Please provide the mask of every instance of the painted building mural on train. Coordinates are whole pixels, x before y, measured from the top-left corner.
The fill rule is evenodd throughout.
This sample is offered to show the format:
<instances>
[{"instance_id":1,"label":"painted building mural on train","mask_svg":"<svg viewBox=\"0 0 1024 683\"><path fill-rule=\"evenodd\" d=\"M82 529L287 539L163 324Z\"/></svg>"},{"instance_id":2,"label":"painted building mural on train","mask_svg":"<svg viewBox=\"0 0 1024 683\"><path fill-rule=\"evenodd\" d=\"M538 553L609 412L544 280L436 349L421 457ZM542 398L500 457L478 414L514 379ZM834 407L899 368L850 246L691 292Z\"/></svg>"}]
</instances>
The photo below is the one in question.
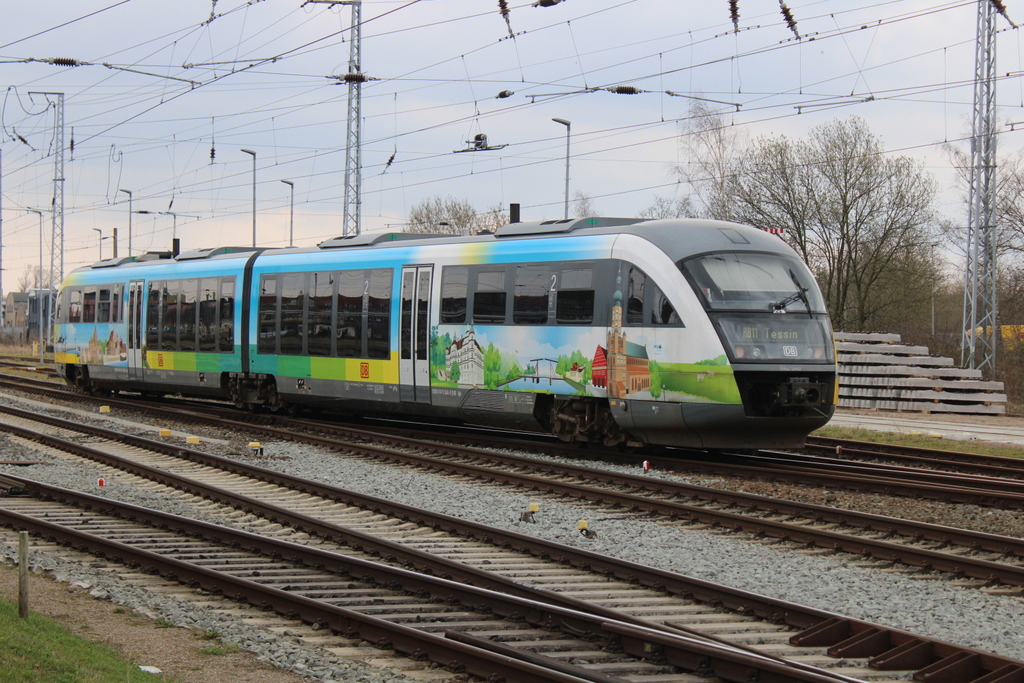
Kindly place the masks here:
<instances>
[{"instance_id":1,"label":"painted building mural on train","mask_svg":"<svg viewBox=\"0 0 1024 683\"><path fill-rule=\"evenodd\" d=\"M719 346L686 334L685 328L673 328L673 337L694 337L667 347L657 339L657 331L651 328L623 327L621 295L617 291L612 306L611 327L605 328L539 326L535 327L445 325L432 327L430 363L432 386L534 392L667 401L737 404L741 401L731 367Z\"/></svg>"}]
</instances>

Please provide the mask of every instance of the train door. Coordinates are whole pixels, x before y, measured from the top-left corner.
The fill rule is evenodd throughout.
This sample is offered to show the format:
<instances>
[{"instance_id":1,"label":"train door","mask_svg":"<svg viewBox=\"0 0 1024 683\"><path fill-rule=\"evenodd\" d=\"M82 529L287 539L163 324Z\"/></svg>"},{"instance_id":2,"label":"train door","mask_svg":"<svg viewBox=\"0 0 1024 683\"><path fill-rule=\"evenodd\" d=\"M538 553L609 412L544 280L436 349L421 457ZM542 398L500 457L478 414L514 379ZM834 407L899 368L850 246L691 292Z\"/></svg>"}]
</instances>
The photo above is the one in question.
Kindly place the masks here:
<instances>
[{"instance_id":1,"label":"train door","mask_svg":"<svg viewBox=\"0 0 1024 683\"><path fill-rule=\"evenodd\" d=\"M400 384L402 401L426 403L430 402L429 347L430 296L431 292L432 266L406 266L402 272L400 331Z\"/></svg>"},{"instance_id":2,"label":"train door","mask_svg":"<svg viewBox=\"0 0 1024 683\"><path fill-rule=\"evenodd\" d=\"M128 377L129 381L143 381L143 345L145 332L142 318L145 287L143 280L134 280L129 283L127 321L127 351Z\"/></svg>"}]
</instances>

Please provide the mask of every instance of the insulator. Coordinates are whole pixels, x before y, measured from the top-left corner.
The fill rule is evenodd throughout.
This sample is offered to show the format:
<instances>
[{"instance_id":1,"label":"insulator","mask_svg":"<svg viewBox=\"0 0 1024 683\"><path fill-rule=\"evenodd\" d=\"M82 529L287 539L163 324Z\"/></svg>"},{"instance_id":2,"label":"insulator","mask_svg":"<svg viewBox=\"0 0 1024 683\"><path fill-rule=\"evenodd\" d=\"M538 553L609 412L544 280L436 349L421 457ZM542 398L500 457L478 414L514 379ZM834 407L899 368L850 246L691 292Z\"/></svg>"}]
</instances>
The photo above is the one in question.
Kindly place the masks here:
<instances>
[{"instance_id":1,"label":"insulator","mask_svg":"<svg viewBox=\"0 0 1024 683\"><path fill-rule=\"evenodd\" d=\"M368 79L366 75L361 73L348 73L343 77L343 81L347 83L362 83L367 81Z\"/></svg>"},{"instance_id":2,"label":"insulator","mask_svg":"<svg viewBox=\"0 0 1024 683\"><path fill-rule=\"evenodd\" d=\"M54 58L49 61L54 65L69 67L73 67L82 65L80 61L72 58Z\"/></svg>"},{"instance_id":3,"label":"insulator","mask_svg":"<svg viewBox=\"0 0 1024 683\"><path fill-rule=\"evenodd\" d=\"M738 4L738 0L729 0L730 16L735 28L738 32L739 17Z\"/></svg>"},{"instance_id":4,"label":"insulator","mask_svg":"<svg viewBox=\"0 0 1024 683\"><path fill-rule=\"evenodd\" d=\"M797 30L797 24L789 7L781 0L780 1L780 6L781 12L786 22L788 28L795 34L797 38L801 38Z\"/></svg>"},{"instance_id":5,"label":"insulator","mask_svg":"<svg viewBox=\"0 0 1024 683\"><path fill-rule=\"evenodd\" d=\"M550 7L560 3L563 0L538 0L532 4L535 7Z\"/></svg>"},{"instance_id":6,"label":"insulator","mask_svg":"<svg viewBox=\"0 0 1024 683\"><path fill-rule=\"evenodd\" d=\"M507 4L507 0L498 0L499 11L502 16L507 18L509 14L509 9Z\"/></svg>"},{"instance_id":7,"label":"insulator","mask_svg":"<svg viewBox=\"0 0 1024 683\"><path fill-rule=\"evenodd\" d=\"M633 86L614 86L608 89L608 91L617 94L624 94L631 95L638 94L642 92L641 90Z\"/></svg>"},{"instance_id":8,"label":"insulator","mask_svg":"<svg viewBox=\"0 0 1024 683\"><path fill-rule=\"evenodd\" d=\"M214 146L211 146L210 151L210 159L211 163L213 163L215 159L215 154L216 154Z\"/></svg>"},{"instance_id":9,"label":"insulator","mask_svg":"<svg viewBox=\"0 0 1024 683\"><path fill-rule=\"evenodd\" d=\"M514 91L508 90L500 91L496 97L498 99L502 99L510 97L514 94Z\"/></svg>"}]
</instances>

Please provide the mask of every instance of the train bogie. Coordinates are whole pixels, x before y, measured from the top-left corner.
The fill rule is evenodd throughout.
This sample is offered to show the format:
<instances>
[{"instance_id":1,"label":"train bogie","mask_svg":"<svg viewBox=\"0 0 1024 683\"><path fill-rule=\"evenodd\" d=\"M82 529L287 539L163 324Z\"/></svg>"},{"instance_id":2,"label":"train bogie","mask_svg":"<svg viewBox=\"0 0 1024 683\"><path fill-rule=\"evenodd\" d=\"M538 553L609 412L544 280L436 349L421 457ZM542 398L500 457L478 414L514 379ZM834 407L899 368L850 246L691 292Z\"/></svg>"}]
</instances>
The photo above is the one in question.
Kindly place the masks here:
<instances>
[{"instance_id":1,"label":"train bogie","mask_svg":"<svg viewBox=\"0 0 1024 683\"><path fill-rule=\"evenodd\" d=\"M744 226L703 221L640 221L627 218L512 224L491 235L460 237L372 235L330 240L315 248L270 250L221 249L164 259L106 262L74 271L61 290L55 334L58 367L69 382L95 392L116 389L222 397L242 406L282 410L305 405L358 413L414 415L552 433L567 441L733 448L795 445L831 416L835 384L834 350L828 319L810 272L778 238Z\"/></svg>"}]
</instances>

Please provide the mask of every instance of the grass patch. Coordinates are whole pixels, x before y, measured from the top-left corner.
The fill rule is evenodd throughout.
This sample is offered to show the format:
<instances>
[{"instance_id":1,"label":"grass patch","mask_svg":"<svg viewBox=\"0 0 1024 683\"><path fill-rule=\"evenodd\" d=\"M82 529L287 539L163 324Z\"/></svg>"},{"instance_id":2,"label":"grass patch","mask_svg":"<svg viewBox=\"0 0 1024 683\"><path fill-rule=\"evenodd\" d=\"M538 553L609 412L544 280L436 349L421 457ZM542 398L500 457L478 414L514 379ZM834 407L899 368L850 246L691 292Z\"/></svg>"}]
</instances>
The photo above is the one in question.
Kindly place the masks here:
<instances>
[{"instance_id":1,"label":"grass patch","mask_svg":"<svg viewBox=\"0 0 1024 683\"><path fill-rule=\"evenodd\" d=\"M227 643L222 645L212 645L205 647L200 650L200 654L215 656L222 656L237 651L240 647L234 643Z\"/></svg>"},{"instance_id":2,"label":"grass patch","mask_svg":"<svg viewBox=\"0 0 1024 683\"><path fill-rule=\"evenodd\" d=\"M146 683L156 680L153 675L143 672L135 666L122 660L109 648L78 637L59 624L31 612L27 621L18 618L17 604L0 599L0 683L36 683L40 681L51 683Z\"/></svg>"},{"instance_id":3,"label":"grass patch","mask_svg":"<svg viewBox=\"0 0 1024 683\"><path fill-rule=\"evenodd\" d=\"M866 442L979 454L1018 458L1024 458L1024 449L1018 446L997 444L985 441L957 440L929 436L925 433L915 435L893 432L882 432L871 430L832 426L827 426L812 433L817 436L847 439Z\"/></svg>"},{"instance_id":4,"label":"grass patch","mask_svg":"<svg viewBox=\"0 0 1024 683\"><path fill-rule=\"evenodd\" d=\"M155 620L155 625L159 628L171 628L175 626L174 622L166 619Z\"/></svg>"}]
</instances>

